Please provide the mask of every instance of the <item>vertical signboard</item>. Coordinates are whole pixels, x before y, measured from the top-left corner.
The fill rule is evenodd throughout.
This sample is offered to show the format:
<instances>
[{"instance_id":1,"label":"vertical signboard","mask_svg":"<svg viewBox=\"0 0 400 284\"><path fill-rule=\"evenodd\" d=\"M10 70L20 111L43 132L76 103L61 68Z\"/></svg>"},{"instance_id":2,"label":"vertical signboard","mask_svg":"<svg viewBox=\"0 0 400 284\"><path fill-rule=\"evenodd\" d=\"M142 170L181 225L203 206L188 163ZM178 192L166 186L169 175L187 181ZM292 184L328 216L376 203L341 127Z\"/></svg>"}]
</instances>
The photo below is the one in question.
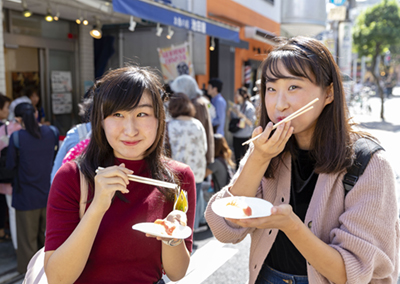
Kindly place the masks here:
<instances>
[{"instance_id":1,"label":"vertical signboard","mask_svg":"<svg viewBox=\"0 0 400 284\"><path fill-rule=\"evenodd\" d=\"M351 74L352 54L352 35L351 30L352 26L350 22L343 22L339 24L338 41L339 46L338 51L338 62L339 67L344 74L349 75Z\"/></svg>"},{"instance_id":2,"label":"vertical signboard","mask_svg":"<svg viewBox=\"0 0 400 284\"><path fill-rule=\"evenodd\" d=\"M52 108L53 114L67 114L72 112L72 85L71 72L67 71L52 71L51 76L52 96L51 94L52 102Z\"/></svg>"}]
</instances>

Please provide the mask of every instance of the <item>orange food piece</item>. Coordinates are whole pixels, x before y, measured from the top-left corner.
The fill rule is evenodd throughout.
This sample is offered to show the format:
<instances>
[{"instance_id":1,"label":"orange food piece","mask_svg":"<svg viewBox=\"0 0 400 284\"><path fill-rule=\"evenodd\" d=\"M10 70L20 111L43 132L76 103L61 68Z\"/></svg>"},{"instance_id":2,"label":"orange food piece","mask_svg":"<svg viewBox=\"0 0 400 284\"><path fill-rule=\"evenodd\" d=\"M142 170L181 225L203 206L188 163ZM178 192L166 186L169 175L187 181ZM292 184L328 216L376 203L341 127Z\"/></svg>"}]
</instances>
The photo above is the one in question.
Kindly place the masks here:
<instances>
[{"instance_id":1,"label":"orange food piece","mask_svg":"<svg viewBox=\"0 0 400 284\"><path fill-rule=\"evenodd\" d=\"M171 225L173 224L165 220L159 219L158 219L153 223L158 224L164 226L166 233L171 236L176 227L177 226ZM167 223L167 222L171 224L170 227Z\"/></svg>"},{"instance_id":2,"label":"orange food piece","mask_svg":"<svg viewBox=\"0 0 400 284\"><path fill-rule=\"evenodd\" d=\"M250 206L245 207L242 205L241 207L236 200L232 200L232 201L226 204L226 206L234 206L238 208L241 208L246 216L251 216L252 214L252 210Z\"/></svg>"},{"instance_id":3,"label":"orange food piece","mask_svg":"<svg viewBox=\"0 0 400 284\"><path fill-rule=\"evenodd\" d=\"M246 216L251 216L252 214L252 209L248 206L245 208L243 208L243 211Z\"/></svg>"}]
</instances>

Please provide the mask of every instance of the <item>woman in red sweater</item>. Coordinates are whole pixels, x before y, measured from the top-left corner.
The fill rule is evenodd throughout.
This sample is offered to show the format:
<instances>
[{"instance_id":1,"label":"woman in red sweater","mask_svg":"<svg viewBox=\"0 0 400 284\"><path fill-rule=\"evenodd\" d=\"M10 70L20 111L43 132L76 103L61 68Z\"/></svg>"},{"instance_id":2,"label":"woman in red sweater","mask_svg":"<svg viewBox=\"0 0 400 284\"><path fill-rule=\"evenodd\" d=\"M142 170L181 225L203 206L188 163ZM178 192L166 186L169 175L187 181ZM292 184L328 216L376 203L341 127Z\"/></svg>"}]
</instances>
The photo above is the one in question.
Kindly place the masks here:
<instances>
[{"instance_id":1,"label":"woman in red sweater","mask_svg":"<svg viewBox=\"0 0 400 284\"><path fill-rule=\"evenodd\" d=\"M156 238L132 229L132 225L143 222L153 222L157 219L166 219L174 223L193 227L195 207L195 183L193 174L188 166L166 158L164 154L163 141L165 125L165 120L160 79L155 73L145 68L135 67L127 67L111 71L96 83L94 90L94 105L91 113L92 137L85 151L77 163L69 162L63 165L57 173L52 184L48 205L45 251L45 270L49 283L163 283L162 276L164 271L171 280L180 280L185 274L189 263L192 246L192 236L185 240ZM130 181L127 175L131 174L180 184L182 190L187 191L189 207L187 213L173 209L174 191L166 188ZM79 217L79 168L89 182L89 193L86 212L80 221ZM105 168L96 172L99 167Z\"/></svg>"}]
</instances>

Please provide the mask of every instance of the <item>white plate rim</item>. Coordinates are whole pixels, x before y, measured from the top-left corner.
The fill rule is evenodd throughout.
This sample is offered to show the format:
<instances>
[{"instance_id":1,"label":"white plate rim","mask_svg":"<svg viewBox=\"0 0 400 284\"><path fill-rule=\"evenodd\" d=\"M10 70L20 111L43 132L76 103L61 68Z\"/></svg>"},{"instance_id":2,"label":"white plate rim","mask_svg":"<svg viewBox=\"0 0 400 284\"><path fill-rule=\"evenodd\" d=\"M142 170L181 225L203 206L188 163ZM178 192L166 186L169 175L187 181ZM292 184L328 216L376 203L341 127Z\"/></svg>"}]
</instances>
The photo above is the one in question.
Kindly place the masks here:
<instances>
[{"instance_id":1,"label":"white plate rim","mask_svg":"<svg viewBox=\"0 0 400 284\"><path fill-rule=\"evenodd\" d=\"M173 233L172 236L166 234L162 234L149 230L146 229L147 225L148 227L157 226L161 226L163 225L156 224L153 222L140 222L142 223L137 223L132 226L132 229L135 230L155 236L164 238L177 239L185 239L189 237L192 233L192 232L191 228L187 226L177 225L175 226L177 226ZM174 236L174 232L176 232L177 228L183 235L184 236L178 235L180 236Z\"/></svg>"},{"instance_id":2,"label":"white plate rim","mask_svg":"<svg viewBox=\"0 0 400 284\"><path fill-rule=\"evenodd\" d=\"M255 218L266 217L271 215L271 213L259 214L253 214L250 216L246 216L244 215L239 217L237 216L233 216L228 214L224 214L223 210L220 209L219 206L226 206L225 204L234 199L238 199L242 200L252 208L252 212L254 209L255 204L259 204L257 206L263 205L269 207L270 210L273 206L269 201L256 197L235 196L231 197L226 197L215 200L211 205L212 210L218 215L225 218L236 219L248 219Z\"/></svg>"}]
</instances>

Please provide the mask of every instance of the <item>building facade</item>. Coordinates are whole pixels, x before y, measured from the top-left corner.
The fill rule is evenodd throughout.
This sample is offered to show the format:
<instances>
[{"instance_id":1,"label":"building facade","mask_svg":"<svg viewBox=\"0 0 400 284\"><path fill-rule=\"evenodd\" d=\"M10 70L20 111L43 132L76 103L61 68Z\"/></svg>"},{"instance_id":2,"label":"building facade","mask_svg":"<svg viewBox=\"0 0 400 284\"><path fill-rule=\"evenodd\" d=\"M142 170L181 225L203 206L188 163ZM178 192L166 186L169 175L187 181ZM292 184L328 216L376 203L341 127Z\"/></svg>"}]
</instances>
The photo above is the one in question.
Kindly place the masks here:
<instances>
[{"instance_id":1,"label":"building facade","mask_svg":"<svg viewBox=\"0 0 400 284\"><path fill-rule=\"evenodd\" d=\"M0 79L0 91L13 99L22 94L22 89L31 83L40 88L41 103L50 122L58 127L63 135L73 125L79 122L78 111L78 104L86 91L98 77L108 70L131 64L138 64L158 69L163 76L166 70L160 60L160 50L171 48L184 44L187 49L190 71L197 81L200 88L207 87L208 80L212 77L219 77L224 83L222 94L227 100L233 100L235 90L244 84L251 89L259 76L258 67L273 45L275 37L287 32L282 30L284 19L288 19L287 1L277 0L208 0L168 0L162 1L140 0L79 0L73 1L51 0L0 0L2 11L3 29L0 35ZM101 39L95 39L88 34L99 27L101 34ZM297 21L304 21L309 15L303 7L303 19L297 14ZM310 0L306 2L314 8L321 0ZM291 9L296 10L295 6L302 1L290 1ZM54 18L50 23L44 18L48 13ZM165 83L169 83L170 77L164 75ZM186 73L189 68L181 68L180 72ZM26 17L27 10L33 13L30 17ZM321 25L326 14L319 19ZM84 20L90 21L87 25L83 24Z\"/></svg>"}]
</instances>

